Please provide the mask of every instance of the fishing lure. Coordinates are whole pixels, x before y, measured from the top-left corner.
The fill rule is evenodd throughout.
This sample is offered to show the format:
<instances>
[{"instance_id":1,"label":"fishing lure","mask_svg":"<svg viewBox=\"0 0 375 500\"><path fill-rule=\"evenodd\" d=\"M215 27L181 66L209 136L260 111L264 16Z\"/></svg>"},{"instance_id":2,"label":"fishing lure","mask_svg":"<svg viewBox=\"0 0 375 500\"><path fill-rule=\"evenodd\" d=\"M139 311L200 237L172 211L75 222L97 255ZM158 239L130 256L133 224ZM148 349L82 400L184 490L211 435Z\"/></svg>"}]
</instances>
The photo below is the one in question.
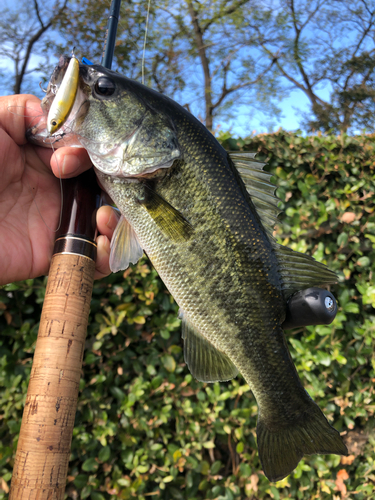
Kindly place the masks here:
<instances>
[{"instance_id":1,"label":"fishing lure","mask_svg":"<svg viewBox=\"0 0 375 500\"><path fill-rule=\"evenodd\" d=\"M48 114L47 123L47 130L51 135L58 131L65 122L73 106L77 92L79 79L79 60L73 55L70 60L62 82L53 101Z\"/></svg>"}]
</instances>

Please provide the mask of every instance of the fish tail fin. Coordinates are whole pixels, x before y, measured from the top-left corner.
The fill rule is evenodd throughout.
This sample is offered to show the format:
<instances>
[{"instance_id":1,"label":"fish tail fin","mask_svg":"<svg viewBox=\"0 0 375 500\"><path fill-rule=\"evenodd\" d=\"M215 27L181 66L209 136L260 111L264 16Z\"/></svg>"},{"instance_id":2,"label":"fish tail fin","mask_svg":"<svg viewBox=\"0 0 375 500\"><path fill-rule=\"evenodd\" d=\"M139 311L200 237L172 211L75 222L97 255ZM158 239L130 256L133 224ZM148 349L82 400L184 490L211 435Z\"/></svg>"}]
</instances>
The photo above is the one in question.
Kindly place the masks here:
<instances>
[{"instance_id":1,"label":"fish tail fin","mask_svg":"<svg viewBox=\"0 0 375 500\"><path fill-rule=\"evenodd\" d=\"M291 473L296 467L304 455L319 454L329 454L348 455L348 451L339 434L329 423L317 405L313 401L309 408L295 421L286 427L283 427L276 431L268 429L260 414L257 425L257 434L258 450L263 470L266 476L270 481L274 482L282 479Z\"/></svg>"}]
</instances>

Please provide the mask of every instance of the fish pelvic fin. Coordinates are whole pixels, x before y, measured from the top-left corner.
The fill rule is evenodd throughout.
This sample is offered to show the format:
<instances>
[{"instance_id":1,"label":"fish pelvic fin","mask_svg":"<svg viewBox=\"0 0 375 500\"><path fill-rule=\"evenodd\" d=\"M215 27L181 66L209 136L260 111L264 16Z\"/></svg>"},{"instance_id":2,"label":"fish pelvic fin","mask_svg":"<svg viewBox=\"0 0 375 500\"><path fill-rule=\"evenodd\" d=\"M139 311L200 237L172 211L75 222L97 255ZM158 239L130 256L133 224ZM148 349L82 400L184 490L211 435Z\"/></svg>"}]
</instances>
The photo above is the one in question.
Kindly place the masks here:
<instances>
[{"instance_id":1,"label":"fish pelvic fin","mask_svg":"<svg viewBox=\"0 0 375 500\"><path fill-rule=\"evenodd\" d=\"M121 216L115 229L111 242L111 247L109 263L112 272L116 272L120 270L124 270L128 268L130 263L136 264L143 254L143 250L140 245L133 229L124 216Z\"/></svg>"},{"instance_id":2,"label":"fish pelvic fin","mask_svg":"<svg viewBox=\"0 0 375 500\"><path fill-rule=\"evenodd\" d=\"M257 426L257 434L258 450L263 470L266 476L272 483L280 480L292 473L304 455L321 454L327 454L348 455L348 451L340 436L339 432L331 426L317 405L312 402L309 408L301 415L297 421L291 422L289 426L276 431L269 430L260 413Z\"/></svg>"}]
</instances>

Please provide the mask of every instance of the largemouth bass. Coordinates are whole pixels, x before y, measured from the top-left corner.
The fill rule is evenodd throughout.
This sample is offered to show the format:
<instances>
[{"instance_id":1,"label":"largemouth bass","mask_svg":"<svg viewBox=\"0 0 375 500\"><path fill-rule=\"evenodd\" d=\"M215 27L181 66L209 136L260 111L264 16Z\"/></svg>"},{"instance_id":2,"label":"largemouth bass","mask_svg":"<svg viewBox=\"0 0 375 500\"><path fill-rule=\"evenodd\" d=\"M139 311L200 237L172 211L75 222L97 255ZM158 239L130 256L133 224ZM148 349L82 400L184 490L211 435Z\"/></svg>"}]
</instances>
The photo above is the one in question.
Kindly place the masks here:
<instances>
[{"instance_id":1,"label":"largemouth bass","mask_svg":"<svg viewBox=\"0 0 375 500\"><path fill-rule=\"evenodd\" d=\"M185 109L169 98L134 81L97 65L88 66L79 64L79 81L74 103L64 124L51 138L56 146L69 144L87 149L101 184L123 213L112 240L111 270L125 269L145 252L180 307L185 360L193 376L200 381L209 382L230 380L240 372L250 386L258 405L257 441L260 458L265 475L272 481L280 480L292 472L304 454L348 454L339 434L328 422L322 412L303 387L289 353L282 328L288 299L294 292L319 284L336 282L335 274L312 258L277 244L272 235L278 211L270 176L252 153L228 153L204 126ZM66 70L68 59L62 58L52 76L42 106L47 115ZM44 121L30 130L29 139L40 143L47 137L45 116Z\"/></svg>"}]
</instances>

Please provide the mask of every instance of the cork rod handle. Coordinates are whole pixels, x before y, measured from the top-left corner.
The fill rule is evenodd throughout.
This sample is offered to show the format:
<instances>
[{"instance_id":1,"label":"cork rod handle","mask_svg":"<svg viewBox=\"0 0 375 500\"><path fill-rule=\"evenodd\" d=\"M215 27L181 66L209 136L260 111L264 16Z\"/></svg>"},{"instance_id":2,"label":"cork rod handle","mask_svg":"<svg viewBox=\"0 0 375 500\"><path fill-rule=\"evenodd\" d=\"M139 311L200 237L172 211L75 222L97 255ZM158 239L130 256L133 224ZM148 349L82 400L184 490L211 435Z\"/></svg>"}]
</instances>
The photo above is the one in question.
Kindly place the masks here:
<instances>
[{"instance_id":1,"label":"cork rod handle","mask_svg":"<svg viewBox=\"0 0 375 500\"><path fill-rule=\"evenodd\" d=\"M27 500L59 500L64 498L71 443L78 397L79 386L95 267L95 262L88 258L75 255L56 254L52 260L28 390L23 416L12 480L12 487L9 500Z\"/></svg>"},{"instance_id":2,"label":"cork rod handle","mask_svg":"<svg viewBox=\"0 0 375 500\"><path fill-rule=\"evenodd\" d=\"M9 500L63 500L65 491L68 466L79 388L86 335L95 269L96 250L95 237L96 233L95 215L100 199L100 190L96 182L95 175L91 170L74 179L64 180L64 211L60 233L56 239L41 318L14 466Z\"/></svg>"}]
</instances>

